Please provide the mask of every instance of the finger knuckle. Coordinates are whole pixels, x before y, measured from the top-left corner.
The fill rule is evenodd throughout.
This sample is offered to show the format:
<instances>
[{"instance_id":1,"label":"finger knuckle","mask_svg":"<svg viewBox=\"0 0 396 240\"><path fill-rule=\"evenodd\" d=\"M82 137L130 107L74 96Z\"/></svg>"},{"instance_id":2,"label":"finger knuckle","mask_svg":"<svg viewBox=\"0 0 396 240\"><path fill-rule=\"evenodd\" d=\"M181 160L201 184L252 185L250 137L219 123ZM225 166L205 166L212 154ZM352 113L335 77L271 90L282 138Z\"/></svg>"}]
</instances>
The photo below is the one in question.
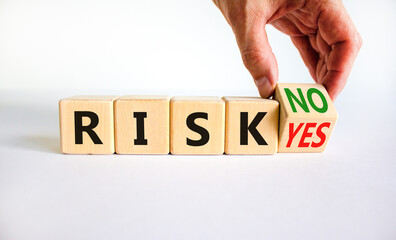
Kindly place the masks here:
<instances>
[{"instance_id":1,"label":"finger knuckle","mask_svg":"<svg viewBox=\"0 0 396 240\"><path fill-rule=\"evenodd\" d=\"M241 53L242 59L244 64L247 68L258 65L261 61L262 63L263 58L260 50L254 49L245 49L241 51Z\"/></svg>"}]
</instances>

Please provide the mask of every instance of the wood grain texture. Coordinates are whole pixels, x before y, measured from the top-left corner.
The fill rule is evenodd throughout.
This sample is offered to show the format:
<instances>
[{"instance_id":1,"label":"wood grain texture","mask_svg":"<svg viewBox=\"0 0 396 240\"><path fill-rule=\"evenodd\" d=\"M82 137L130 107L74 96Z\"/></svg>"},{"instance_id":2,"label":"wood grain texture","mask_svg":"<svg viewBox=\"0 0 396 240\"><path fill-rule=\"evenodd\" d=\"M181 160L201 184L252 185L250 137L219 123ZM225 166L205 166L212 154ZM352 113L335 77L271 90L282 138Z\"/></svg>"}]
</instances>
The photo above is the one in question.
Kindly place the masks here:
<instances>
[{"instance_id":1,"label":"wood grain texture","mask_svg":"<svg viewBox=\"0 0 396 240\"><path fill-rule=\"evenodd\" d=\"M224 152L225 113L225 103L221 98L215 97L173 97L170 104L171 114L171 154L223 154ZM187 138L194 141L199 141L203 137L198 133L190 129L187 125L187 118L193 113L203 113L207 115L207 119L199 118L194 120L195 124L207 130L209 134L209 138L208 142L201 146L192 146L187 144Z\"/></svg>"},{"instance_id":2,"label":"wood grain texture","mask_svg":"<svg viewBox=\"0 0 396 240\"><path fill-rule=\"evenodd\" d=\"M61 149L62 153L73 154L114 154L114 138L113 103L117 96L85 96L81 95L63 99L59 101L60 134L61 138ZM93 130L102 142L101 144L95 144L94 142L87 132L82 132L82 144L76 144L75 125L75 112L91 112L97 115L98 119L98 124ZM82 117L82 126L89 126L92 120L88 117Z\"/></svg>"},{"instance_id":3,"label":"wood grain texture","mask_svg":"<svg viewBox=\"0 0 396 240\"><path fill-rule=\"evenodd\" d=\"M280 104L279 137L279 145L278 152L320 152L324 151L331 135L333 129L336 123L338 116L337 112L325 88L319 84L284 84L278 83L275 92L275 98Z\"/></svg>"},{"instance_id":4,"label":"wood grain texture","mask_svg":"<svg viewBox=\"0 0 396 240\"><path fill-rule=\"evenodd\" d=\"M166 96L153 96L132 95L121 97L115 101L114 105L115 117L115 134L116 154L169 154L169 130L170 126L169 122L169 107L170 97ZM144 120L144 137L147 145L142 145L134 141L137 137L137 118L134 117L134 114L139 112L147 114Z\"/></svg>"},{"instance_id":5,"label":"wood grain texture","mask_svg":"<svg viewBox=\"0 0 396 240\"><path fill-rule=\"evenodd\" d=\"M278 149L278 131L279 109L279 103L274 100L264 99L257 97L223 97L226 107L225 154L275 154ZM259 121L255 128L257 132L261 138L257 141L251 132L247 130L247 126L253 127L254 124L253 119L258 119ZM247 142L244 142L241 137L242 131L245 131L244 136L247 136ZM248 117L246 121L241 122L241 118L244 116Z\"/></svg>"}]
</instances>

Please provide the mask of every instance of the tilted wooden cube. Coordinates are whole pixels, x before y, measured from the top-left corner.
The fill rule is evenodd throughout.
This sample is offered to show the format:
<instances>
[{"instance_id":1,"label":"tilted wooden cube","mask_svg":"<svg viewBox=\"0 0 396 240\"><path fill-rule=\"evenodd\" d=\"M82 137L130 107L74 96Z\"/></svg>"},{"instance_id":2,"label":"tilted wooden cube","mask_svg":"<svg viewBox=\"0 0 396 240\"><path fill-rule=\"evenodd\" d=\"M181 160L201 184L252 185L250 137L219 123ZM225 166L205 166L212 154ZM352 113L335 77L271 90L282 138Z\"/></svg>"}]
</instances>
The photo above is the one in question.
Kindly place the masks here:
<instances>
[{"instance_id":1,"label":"tilted wooden cube","mask_svg":"<svg viewBox=\"0 0 396 240\"><path fill-rule=\"evenodd\" d=\"M225 103L221 98L215 97L173 97L170 104L171 114L171 154L224 154L225 113Z\"/></svg>"},{"instance_id":2,"label":"tilted wooden cube","mask_svg":"<svg viewBox=\"0 0 396 240\"><path fill-rule=\"evenodd\" d=\"M336 110L325 88L319 84L284 84L278 83L275 92L275 99L280 102L279 141L279 147L278 152L320 152L324 151L338 117Z\"/></svg>"},{"instance_id":3,"label":"tilted wooden cube","mask_svg":"<svg viewBox=\"0 0 396 240\"><path fill-rule=\"evenodd\" d=\"M225 143L225 154L275 154L278 149L278 131L279 109L279 103L274 100L264 99L257 97L222 97L226 105L226 120Z\"/></svg>"},{"instance_id":4,"label":"tilted wooden cube","mask_svg":"<svg viewBox=\"0 0 396 240\"><path fill-rule=\"evenodd\" d=\"M121 97L115 101L114 105L115 117L115 135L116 153L121 154L169 154L169 104L170 98L167 96L137 96L131 95Z\"/></svg>"},{"instance_id":5,"label":"tilted wooden cube","mask_svg":"<svg viewBox=\"0 0 396 240\"><path fill-rule=\"evenodd\" d=\"M76 96L63 99L59 102L60 125L61 145L61 150L63 153L76 154L114 154L114 138L113 105L114 100L118 97L114 96Z\"/></svg>"}]
</instances>

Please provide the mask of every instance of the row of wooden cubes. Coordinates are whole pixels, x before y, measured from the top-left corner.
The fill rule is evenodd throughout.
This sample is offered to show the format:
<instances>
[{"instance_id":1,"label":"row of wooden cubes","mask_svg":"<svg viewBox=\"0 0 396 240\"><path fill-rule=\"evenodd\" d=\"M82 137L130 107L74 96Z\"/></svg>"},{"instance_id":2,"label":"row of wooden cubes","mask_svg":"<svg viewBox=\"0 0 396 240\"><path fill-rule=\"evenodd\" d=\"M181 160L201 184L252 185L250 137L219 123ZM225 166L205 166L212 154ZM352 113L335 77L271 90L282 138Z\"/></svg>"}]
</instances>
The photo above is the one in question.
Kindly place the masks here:
<instances>
[{"instance_id":1,"label":"row of wooden cubes","mask_svg":"<svg viewBox=\"0 0 396 240\"><path fill-rule=\"evenodd\" d=\"M318 84L277 84L274 100L251 97L176 97L170 98L166 96L142 96L132 95L119 97L115 96L78 96L62 99L59 103L60 118L61 148L63 153L76 154L135 154L210 154L274 154L278 152L322 152L326 146L337 119L337 113L324 87Z\"/></svg>"}]
</instances>

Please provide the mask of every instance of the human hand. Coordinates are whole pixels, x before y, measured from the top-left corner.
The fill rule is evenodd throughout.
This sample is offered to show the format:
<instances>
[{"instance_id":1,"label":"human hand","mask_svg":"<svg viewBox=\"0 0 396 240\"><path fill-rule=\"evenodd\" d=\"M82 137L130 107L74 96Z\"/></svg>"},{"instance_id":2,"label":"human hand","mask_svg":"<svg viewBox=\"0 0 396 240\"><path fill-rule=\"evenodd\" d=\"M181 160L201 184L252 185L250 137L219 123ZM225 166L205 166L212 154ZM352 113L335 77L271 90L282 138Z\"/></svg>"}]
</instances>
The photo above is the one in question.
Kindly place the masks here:
<instances>
[{"instance_id":1,"label":"human hand","mask_svg":"<svg viewBox=\"0 0 396 240\"><path fill-rule=\"evenodd\" d=\"M362 43L361 38L346 10L340 0L213 0L231 26L234 33L245 65L251 74L262 98L267 98L271 96L278 80L278 69L276 59L270 47L265 29L265 24L270 24L282 32L290 36L293 43L299 51L302 58L312 77L316 82L324 85L333 101L344 87L354 62Z\"/></svg>"}]
</instances>

